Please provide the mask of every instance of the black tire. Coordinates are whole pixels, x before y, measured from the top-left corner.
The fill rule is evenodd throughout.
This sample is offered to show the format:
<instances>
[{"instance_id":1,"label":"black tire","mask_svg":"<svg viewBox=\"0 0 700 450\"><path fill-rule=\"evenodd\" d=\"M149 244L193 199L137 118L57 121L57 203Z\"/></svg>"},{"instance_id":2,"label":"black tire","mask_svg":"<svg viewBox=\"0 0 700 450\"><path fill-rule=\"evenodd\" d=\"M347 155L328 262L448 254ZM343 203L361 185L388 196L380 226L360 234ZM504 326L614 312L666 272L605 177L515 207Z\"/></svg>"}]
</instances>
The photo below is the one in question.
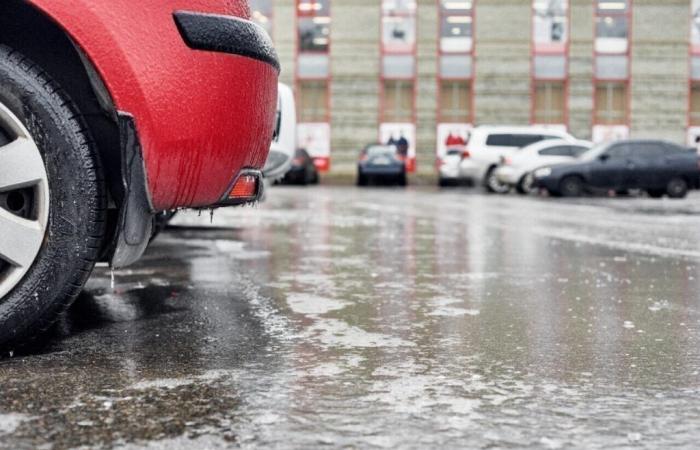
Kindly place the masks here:
<instances>
[{"instance_id":1,"label":"black tire","mask_svg":"<svg viewBox=\"0 0 700 450\"><path fill-rule=\"evenodd\" d=\"M28 271L0 301L0 347L4 350L16 348L48 330L59 314L66 309L79 293L91 273L103 242L105 231L106 201L105 185L94 142L91 138L84 120L66 94L47 74L29 60L6 46L0 44L0 100L23 124L35 141L43 159L48 178L49 193L47 230L39 252Z\"/></svg>"},{"instance_id":2,"label":"black tire","mask_svg":"<svg viewBox=\"0 0 700 450\"><path fill-rule=\"evenodd\" d=\"M584 182L582 178L578 176L572 175L564 178L560 181L558 192L564 197L580 197L584 192Z\"/></svg>"},{"instance_id":3,"label":"black tire","mask_svg":"<svg viewBox=\"0 0 700 450\"><path fill-rule=\"evenodd\" d=\"M686 198L689 188L687 181L680 177L676 177L669 181L666 188L666 192L669 197L673 199L677 199Z\"/></svg>"},{"instance_id":4,"label":"black tire","mask_svg":"<svg viewBox=\"0 0 700 450\"><path fill-rule=\"evenodd\" d=\"M362 186L360 187L367 186L368 184L368 179L366 175L361 171L358 171L357 186Z\"/></svg>"},{"instance_id":5,"label":"black tire","mask_svg":"<svg viewBox=\"0 0 700 450\"><path fill-rule=\"evenodd\" d=\"M451 186L451 185L450 181L440 177L438 183L439 187L447 187Z\"/></svg>"},{"instance_id":6,"label":"black tire","mask_svg":"<svg viewBox=\"0 0 700 450\"><path fill-rule=\"evenodd\" d=\"M403 187L407 186L407 177L405 172L401 174L400 174L397 179L398 185Z\"/></svg>"},{"instance_id":7,"label":"black tire","mask_svg":"<svg viewBox=\"0 0 700 450\"><path fill-rule=\"evenodd\" d=\"M656 199L661 198L665 195L666 191L663 189L649 189L648 191L647 189L647 194L652 198Z\"/></svg>"}]
</instances>

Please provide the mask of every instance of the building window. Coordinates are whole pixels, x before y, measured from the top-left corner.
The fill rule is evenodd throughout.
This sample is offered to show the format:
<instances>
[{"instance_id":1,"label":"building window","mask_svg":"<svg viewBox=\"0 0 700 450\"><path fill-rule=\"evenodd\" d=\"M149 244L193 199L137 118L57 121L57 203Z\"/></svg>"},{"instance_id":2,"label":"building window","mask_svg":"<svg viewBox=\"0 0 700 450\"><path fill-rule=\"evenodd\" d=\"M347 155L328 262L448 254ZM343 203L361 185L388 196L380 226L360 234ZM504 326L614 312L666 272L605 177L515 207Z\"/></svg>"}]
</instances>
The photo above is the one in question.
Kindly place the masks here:
<instances>
[{"instance_id":1,"label":"building window","mask_svg":"<svg viewBox=\"0 0 700 450\"><path fill-rule=\"evenodd\" d=\"M471 84L469 80L442 80L440 83L440 106L439 119L442 122L455 123L469 123L471 116Z\"/></svg>"},{"instance_id":2,"label":"building window","mask_svg":"<svg viewBox=\"0 0 700 450\"><path fill-rule=\"evenodd\" d=\"M596 124L607 125L627 124L628 88L628 84L623 82L600 82L596 84L595 93L595 103L594 120Z\"/></svg>"},{"instance_id":3,"label":"building window","mask_svg":"<svg viewBox=\"0 0 700 450\"><path fill-rule=\"evenodd\" d=\"M467 142L474 119L473 100L474 72L474 52L475 48L474 27L476 0L436 0L439 8L438 25L439 33L438 37L437 86L438 98L436 116L437 116L435 153L436 161L442 160L452 145Z\"/></svg>"},{"instance_id":4,"label":"building window","mask_svg":"<svg viewBox=\"0 0 700 450\"><path fill-rule=\"evenodd\" d=\"M326 80L320 80L316 81L299 81L299 122L326 122L328 119L328 88Z\"/></svg>"},{"instance_id":5,"label":"building window","mask_svg":"<svg viewBox=\"0 0 700 450\"><path fill-rule=\"evenodd\" d=\"M628 52L628 35L630 19L630 0L597 0L596 13L596 31L595 50L599 53L615 53L619 54Z\"/></svg>"},{"instance_id":6,"label":"building window","mask_svg":"<svg viewBox=\"0 0 700 450\"><path fill-rule=\"evenodd\" d=\"M539 81L535 83L534 104L534 122L538 124L561 124L565 123L565 109L566 103L565 94L566 96L565 82L561 81Z\"/></svg>"},{"instance_id":7,"label":"building window","mask_svg":"<svg viewBox=\"0 0 700 450\"><path fill-rule=\"evenodd\" d=\"M327 53L329 50L330 38L330 25L331 21L329 0L299 0L298 5L298 38L300 51L304 52Z\"/></svg>"},{"instance_id":8,"label":"building window","mask_svg":"<svg viewBox=\"0 0 700 450\"><path fill-rule=\"evenodd\" d=\"M382 0L382 45L385 51L390 52L412 52L415 47L416 41L416 0Z\"/></svg>"},{"instance_id":9,"label":"building window","mask_svg":"<svg viewBox=\"0 0 700 450\"><path fill-rule=\"evenodd\" d=\"M268 35L272 36L272 19L273 9L272 0L251 0L250 3L252 21L263 27L267 31Z\"/></svg>"},{"instance_id":10,"label":"building window","mask_svg":"<svg viewBox=\"0 0 700 450\"><path fill-rule=\"evenodd\" d=\"M555 51L564 52L564 47L567 43L569 34L568 27L568 12L569 4L568 0L533 0L533 41L536 52Z\"/></svg>"},{"instance_id":11,"label":"building window","mask_svg":"<svg viewBox=\"0 0 700 450\"><path fill-rule=\"evenodd\" d=\"M295 81L297 99L298 117L297 133L298 145L306 149L319 169L323 171L329 170L331 153L330 100L331 62L330 58L331 44L331 0L296 0L297 32L297 45Z\"/></svg>"},{"instance_id":12,"label":"building window","mask_svg":"<svg viewBox=\"0 0 700 450\"><path fill-rule=\"evenodd\" d=\"M402 136L409 145L401 151L407 156L406 165L408 172L414 172L416 165L415 87L416 83L416 46L417 0L381 0L381 49L380 64L381 68L380 89L381 93L380 106L379 141L385 143L394 142Z\"/></svg>"},{"instance_id":13,"label":"building window","mask_svg":"<svg viewBox=\"0 0 700 450\"><path fill-rule=\"evenodd\" d=\"M468 53L472 51L473 43L473 5L472 1L440 0L440 51L444 53Z\"/></svg>"},{"instance_id":14,"label":"building window","mask_svg":"<svg viewBox=\"0 0 700 450\"><path fill-rule=\"evenodd\" d=\"M413 122L413 115L414 83L412 80L384 80L384 107L383 122Z\"/></svg>"},{"instance_id":15,"label":"building window","mask_svg":"<svg viewBox=\"0 0 700 450\"><path fill-rule=\"evenodd\" d=\"M531 115L531 123L543 125L555 125L561 127L567 127L568 123L567 98L568 94L569 32L569 0L532 0L532 48Z\"/></svg>"}]
</instances>

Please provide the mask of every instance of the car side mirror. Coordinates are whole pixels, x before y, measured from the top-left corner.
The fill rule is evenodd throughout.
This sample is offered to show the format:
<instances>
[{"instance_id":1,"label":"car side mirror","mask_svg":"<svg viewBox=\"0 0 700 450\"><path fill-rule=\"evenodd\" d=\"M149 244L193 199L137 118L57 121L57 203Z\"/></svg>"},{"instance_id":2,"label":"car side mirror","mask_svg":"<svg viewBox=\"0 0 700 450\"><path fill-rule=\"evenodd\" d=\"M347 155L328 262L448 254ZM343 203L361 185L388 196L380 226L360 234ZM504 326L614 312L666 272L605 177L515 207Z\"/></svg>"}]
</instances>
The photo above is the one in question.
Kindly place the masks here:
<instances>
[{"instance_id":1,"label":"car side mirror","mask_svg":"<svg viewBox=\"0 0 700 450\"><path fill-rule=\"evenodd\" d=\"M599 160L602 162L606 162L610 158L608 154L603 154L599 156Z\"/></svg>"}]
</instances>

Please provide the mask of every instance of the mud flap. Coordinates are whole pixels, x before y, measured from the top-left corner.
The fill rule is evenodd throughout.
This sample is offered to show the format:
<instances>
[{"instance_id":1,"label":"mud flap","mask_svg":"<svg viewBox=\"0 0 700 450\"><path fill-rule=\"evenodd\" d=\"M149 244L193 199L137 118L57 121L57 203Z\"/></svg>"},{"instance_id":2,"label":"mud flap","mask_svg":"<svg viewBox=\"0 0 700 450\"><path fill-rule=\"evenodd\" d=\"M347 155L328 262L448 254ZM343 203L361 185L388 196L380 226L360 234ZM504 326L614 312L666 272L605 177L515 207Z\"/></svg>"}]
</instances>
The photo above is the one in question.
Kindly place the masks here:
<instances>
[{"instance_id":1,"label":"mud flap","mask_svg":"<svg viewBox=\"0 0 700 450\"><path fill-rule=\"evenodd\" d=\"M110 265L114 268L121 268L133 264L142 256L148 245L152 232L154 212L150 204L147 186L147 182L141 148L133 117L127 113L119 112L118 117L122 158L122 166L124 197L119 213L118 221L113 246L113 252L110 258Z\"/></svg>"}]
</instances>

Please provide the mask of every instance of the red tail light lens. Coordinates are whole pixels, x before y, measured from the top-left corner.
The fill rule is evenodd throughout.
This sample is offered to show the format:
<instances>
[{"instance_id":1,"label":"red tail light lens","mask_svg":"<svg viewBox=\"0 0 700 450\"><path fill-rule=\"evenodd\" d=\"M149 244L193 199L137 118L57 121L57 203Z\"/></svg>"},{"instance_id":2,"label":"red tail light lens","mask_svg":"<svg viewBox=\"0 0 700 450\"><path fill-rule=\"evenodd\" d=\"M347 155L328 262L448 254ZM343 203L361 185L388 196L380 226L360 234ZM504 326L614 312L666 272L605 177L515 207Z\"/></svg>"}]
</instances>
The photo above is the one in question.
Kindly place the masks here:
<instances>
[{"instance_id":1,"label":"red tail light lens","mask_svg":"<svg viewBox=\"0 0 700 450\"><path fill-rule=\"evenodd\" d=\"M251 175L241 175L234 185L228 196L230 200L253 200L257 198L258 188L258 177Z\"/></svg>"},{"instance_id":2,"label":"red tail light lens","mask_svg":"<svg viewBox=\"0 0 700 450\"><path fill-rule=\"evenodd\" d=\"M462 160L463 159L470 158L471 155L470 154L469 150L464 150L461 155Z\"/></svg>"}]
</instances>

